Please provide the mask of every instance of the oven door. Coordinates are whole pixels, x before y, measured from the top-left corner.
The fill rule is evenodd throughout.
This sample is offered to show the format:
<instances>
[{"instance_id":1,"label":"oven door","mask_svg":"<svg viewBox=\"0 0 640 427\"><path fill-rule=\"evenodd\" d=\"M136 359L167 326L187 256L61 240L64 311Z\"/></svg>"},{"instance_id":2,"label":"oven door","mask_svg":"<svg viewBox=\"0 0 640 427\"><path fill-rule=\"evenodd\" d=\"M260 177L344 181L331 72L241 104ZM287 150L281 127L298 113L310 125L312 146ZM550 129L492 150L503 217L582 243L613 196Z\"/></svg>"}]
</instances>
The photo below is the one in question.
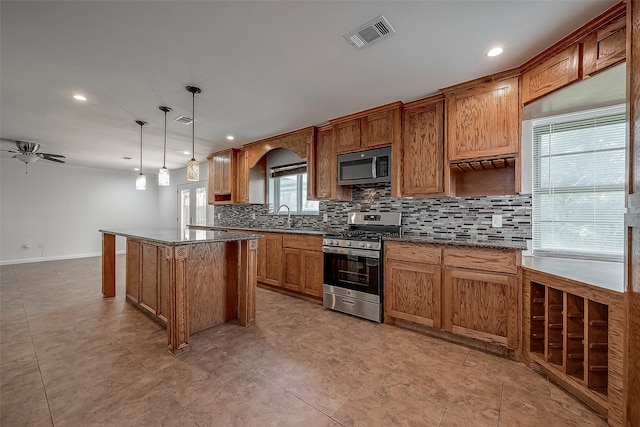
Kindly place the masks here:
<instances>
[{"instance_id":1,"label":"oven door","mask_svg":"<svg viewBox=\"0 0 640 427\"><path fill-rule=\"evenodd\" d=\"M324 284L337 287L344 288L378 296L381 296L381 281L382 283L380 252L376 251L340 248L332 247L323 247L324 257Z\"/></svg>"}]
</instances>

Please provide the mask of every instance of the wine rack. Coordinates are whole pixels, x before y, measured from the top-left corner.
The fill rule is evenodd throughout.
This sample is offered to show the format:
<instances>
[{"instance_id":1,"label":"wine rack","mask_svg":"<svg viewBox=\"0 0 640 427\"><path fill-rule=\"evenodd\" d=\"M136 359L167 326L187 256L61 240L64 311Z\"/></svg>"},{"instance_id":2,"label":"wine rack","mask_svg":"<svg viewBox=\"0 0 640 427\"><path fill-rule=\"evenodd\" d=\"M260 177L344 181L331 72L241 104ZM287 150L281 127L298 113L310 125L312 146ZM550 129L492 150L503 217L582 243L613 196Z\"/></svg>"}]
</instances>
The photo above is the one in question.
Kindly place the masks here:
<instances>
[{"instance_id":1,"label":"wine rack","mask_svg":"<svg viewBox=\"0 0 640 427\"><path fill-rule=\"evenodd\" d=\"M592 287L542 272L527 270L523 273L524 311L524 359L601 414L606 417L612 392L618 393L617 388L612 389L610 384L619 384L618 364L620 343L616 340L618 327L610 323L613 308L613 319L618 319L621 296L611 291Z\"/></svg>"}]
</instances>

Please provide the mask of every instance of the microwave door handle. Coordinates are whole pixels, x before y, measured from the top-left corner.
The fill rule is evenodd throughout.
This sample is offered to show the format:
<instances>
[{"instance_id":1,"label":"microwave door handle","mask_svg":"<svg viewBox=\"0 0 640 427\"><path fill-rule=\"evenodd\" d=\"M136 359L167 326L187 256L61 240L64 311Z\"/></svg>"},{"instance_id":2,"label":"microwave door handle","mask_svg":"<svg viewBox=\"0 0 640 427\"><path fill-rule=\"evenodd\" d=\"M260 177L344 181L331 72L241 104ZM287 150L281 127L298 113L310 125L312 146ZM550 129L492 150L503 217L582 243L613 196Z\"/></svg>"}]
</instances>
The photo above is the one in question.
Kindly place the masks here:
<instances>
[{"instance_id":1,"label":"microwave door handle","mask_svg":"<svg viewBox=\"0 0 640 427\"><path fill-rule=\"evenodd\" d=\"M377 172L376 168L377 160L377 156L373 156L372 159L372 177L373 179L377 178Z\"/></svg>"}]
</instances>

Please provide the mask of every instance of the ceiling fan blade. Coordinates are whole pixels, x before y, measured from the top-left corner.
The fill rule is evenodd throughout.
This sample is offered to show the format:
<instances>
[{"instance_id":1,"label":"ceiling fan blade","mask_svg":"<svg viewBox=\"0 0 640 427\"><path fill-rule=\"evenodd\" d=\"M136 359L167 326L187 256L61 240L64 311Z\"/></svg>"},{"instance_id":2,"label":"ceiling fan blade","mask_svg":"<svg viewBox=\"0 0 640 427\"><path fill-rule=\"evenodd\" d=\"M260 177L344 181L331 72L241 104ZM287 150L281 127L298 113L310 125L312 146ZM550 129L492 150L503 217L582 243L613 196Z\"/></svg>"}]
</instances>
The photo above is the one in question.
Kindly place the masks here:
<instances>
[{"instance_id":1,"label":"ceiling fan blade","mask_svg":"<svg viewBox=\"0 0 640 427\"><path fill-rule=\"evenodd\" d=\"M0 151L2 151L14 153L18 153L19 152L13 149L0 148Z\"/></svg>"},{"instance_id":2,"label":"ceiling fan blade","mask_svg":"<svg viewBox=\"0 0 640 427\"><path fill-rule=\"evenodd\" d=\"M39 154L46 157L50 157L67 158L63 155L54 154L48 153L37 153Z\"/></svg>"},{"instance_id":3,"label":"ceiling fan blade","mask_svg":"<svg viewBox=\"0 0 640 427\"><path fill-rule=\"evenodd\" d=\"M44 158L42 159L47 160L59 163L66 163L66 162L52 157L46 156L44 156L40 158Z\"/></svg>"}]
</instances>

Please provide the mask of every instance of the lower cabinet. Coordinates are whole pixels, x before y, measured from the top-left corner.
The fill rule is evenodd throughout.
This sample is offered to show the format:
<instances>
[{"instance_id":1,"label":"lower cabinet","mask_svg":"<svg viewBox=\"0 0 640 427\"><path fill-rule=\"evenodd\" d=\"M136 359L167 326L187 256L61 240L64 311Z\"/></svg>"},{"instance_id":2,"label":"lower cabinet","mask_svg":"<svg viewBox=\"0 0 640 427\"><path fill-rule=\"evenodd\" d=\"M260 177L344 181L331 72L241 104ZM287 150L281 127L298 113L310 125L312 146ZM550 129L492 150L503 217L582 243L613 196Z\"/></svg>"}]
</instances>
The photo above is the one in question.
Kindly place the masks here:
<instances>
[{"instance_id":1,"label":"lower cabinet","mask_svg":"<svg viewBox=\"0 0 640 427\"><path fill-rule=\"evenodd\" d=\"M384 319L386 324L393 324L395 319L402 319L441 329L441 261L441 248L417 244L389 242L385 244L385 254L384 275L385 293L384 306L385 314Z\"/></svg>"},{"instance_id":2,"label":"lower cabinet","mask_svg":"<svg viewBox=\"0 0 640 427\"><path fill-rule=\"evenodd\" d=\"M318 298L322 297L323 273L322 236L284 234L283 237L283 286L290 290Z\"/></svg>"},{"instance_id":3,"label":"lower cabinet","mask_svg":"<svg viewBox=\"0 0 640 427\"><path fill-rule=\"evenodd\" d=\"M518 308L520 250L449 247L418 243L396 242L385 242L385 323L394 324L396 318L444 330L459 335L496 344L516 351L519 346Z\"/></svg>"},{"instance_id":4,"label":"lower cabinet","mask_svg":"<svg viewBox=\"0 0 640 427\"><path fill-rule=\"evenodd\" d=\"M274 286L282 287L282 234L276 233L260 233L264 235L264 239L258 240L258 255L257 278L258 281Z\"/></svg>"}]
</instances>

